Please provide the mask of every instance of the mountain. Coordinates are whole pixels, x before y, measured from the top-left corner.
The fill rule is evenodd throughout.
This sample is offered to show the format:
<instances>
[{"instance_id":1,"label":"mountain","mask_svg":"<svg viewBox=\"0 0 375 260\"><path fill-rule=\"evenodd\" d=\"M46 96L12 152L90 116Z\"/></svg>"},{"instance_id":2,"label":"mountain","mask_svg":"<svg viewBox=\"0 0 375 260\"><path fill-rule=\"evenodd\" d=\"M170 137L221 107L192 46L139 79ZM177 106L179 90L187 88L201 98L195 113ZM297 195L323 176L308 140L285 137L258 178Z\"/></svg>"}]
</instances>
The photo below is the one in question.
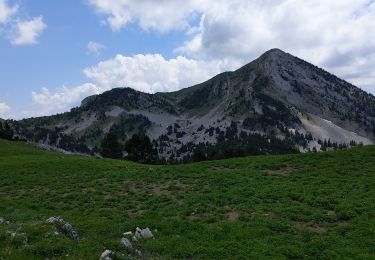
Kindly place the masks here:
<instances>
[{"instance_id":1,"label":"mountain","mask_svg":"<svg viewBox=\"0 0 375 260\"><path fill-rule=\"evenodd\" d=\"M145 134L149 136L158 152L159 158L165 160L188 161L199 157L212 159L254 154L274 154L323 150L331 148L352 146L358 144L371 144L375 142L375 97L317 67L278 49L272 49L250 63L232 72L224 72L203 83L175 92L150 94L139 92L130 88L116 88L99 95L91 96L83 100L80 107L74 108L69 112L52 116L26 119L13 122L12 126L18 135L34 142L68 151L94 154L98 152L101 139L110 131L118 136L123 143L135 134Z\"/></svg>"}]
</instances>

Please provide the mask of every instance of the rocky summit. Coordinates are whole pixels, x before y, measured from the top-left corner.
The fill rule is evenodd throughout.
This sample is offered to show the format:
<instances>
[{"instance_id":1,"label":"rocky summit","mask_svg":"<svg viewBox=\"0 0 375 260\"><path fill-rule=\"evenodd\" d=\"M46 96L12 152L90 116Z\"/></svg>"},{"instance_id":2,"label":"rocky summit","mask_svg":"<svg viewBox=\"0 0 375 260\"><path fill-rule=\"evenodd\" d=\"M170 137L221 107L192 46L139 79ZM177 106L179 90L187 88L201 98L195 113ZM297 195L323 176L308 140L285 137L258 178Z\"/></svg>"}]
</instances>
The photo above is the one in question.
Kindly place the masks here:
<instances>
[{"instance_id":1,"label":"rocky summit","mask_svg":"<svg viewBox=\"0 0 375 260\"><path fill-rule=\"evenodd\" d=\"M375 142L375 97L363 91L349 83L311 64L278 49L273 49L263 54L259 58L235 71L222 73L203 83L174 92L150 94L139 92L130 88L115 88L100 95L90 96L82 101L81 106L74 108L69 112L52 116L26 119L11 122L16 135L49 148L76 153L99 154L101 141L108 132L115 134L123 144L135 134L148 136L157 154L158 161L189 161L202 158L217 159L235 156L266 154L276 154L315 151L352 146L362 144L366 145Z\"/></svg>"}]
</instances>

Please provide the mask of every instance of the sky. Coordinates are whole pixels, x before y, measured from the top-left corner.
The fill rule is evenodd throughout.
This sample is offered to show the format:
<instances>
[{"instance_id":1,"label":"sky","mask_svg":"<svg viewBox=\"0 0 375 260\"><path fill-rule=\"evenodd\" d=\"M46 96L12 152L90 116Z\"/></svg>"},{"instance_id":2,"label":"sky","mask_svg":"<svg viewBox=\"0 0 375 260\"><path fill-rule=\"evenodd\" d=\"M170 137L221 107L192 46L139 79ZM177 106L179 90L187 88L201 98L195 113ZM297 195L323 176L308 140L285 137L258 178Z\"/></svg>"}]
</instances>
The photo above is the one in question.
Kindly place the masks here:
<instances>
[{"instance_id":1,"label":"sky","mask_svg":"<svg viewBox=\"0 0 375 260\"><path fill-rule=\"evenodd\" d=\"M375 0L178 0L0 0L0 117L18 119L60 113L79 105L82 98L118 87L129 87L148 93L173 91L202 82L223 71L234 70L256 58L269 49L279 48L321 67L370 93L375 94Z\"/></svg>"}]
</instances>

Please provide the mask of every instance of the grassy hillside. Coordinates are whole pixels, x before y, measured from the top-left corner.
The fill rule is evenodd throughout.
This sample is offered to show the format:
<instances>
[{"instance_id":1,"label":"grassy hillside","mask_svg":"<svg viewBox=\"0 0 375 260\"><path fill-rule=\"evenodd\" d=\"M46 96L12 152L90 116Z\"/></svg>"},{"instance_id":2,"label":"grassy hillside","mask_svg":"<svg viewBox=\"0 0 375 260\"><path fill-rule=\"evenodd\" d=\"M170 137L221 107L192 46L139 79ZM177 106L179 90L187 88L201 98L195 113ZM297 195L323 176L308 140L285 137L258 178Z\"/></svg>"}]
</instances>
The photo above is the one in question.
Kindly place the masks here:
<instances>
[{"instance_id":1,"label":"grassy hillside","mask_svg":"<svg viewBox=\"0 0 375 260\"><path fill-rule=\"evenodd\" d=\"M40 259L53 258L98 259L105 249L126 253L120 244L122 233L139 227L154 230L155 239L141 241L140 246L144 257L169 259L176 258L210 258L214 259L254 257L269 258L344 258L375 259L375 147L366 147L334 152L280 156L263 156L171 166L159 166L141 165L129 162L88 158L40 151L29 144L0 141L0 216L11 222L0 224L0 259ZM56 214L77 228L82 239L77 243L62 234L54 235L54 228L45 220Z\"/></svg>"}]
</instances>

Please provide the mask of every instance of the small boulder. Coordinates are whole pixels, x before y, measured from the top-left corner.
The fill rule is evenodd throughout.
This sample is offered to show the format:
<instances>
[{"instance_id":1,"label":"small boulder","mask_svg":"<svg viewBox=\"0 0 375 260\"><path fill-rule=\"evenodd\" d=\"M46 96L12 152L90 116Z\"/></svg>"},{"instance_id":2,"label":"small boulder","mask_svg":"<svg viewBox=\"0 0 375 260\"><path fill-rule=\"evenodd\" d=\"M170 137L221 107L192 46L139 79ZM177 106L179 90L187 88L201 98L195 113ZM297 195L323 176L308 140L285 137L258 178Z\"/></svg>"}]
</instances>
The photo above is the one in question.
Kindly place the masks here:
<instances>
[{"instance_id":1,"label":"small boulder","mask_svg":"<svg viewBox=\"0 0 375 260\"><path fill-rule=\"evenodd\" d=\"M62 234L63 233L72 239L76 241L80 240L79 239L79 236L77 230L74 229L71 224L67 223L66 224L65 223L61 229Z\"/></svg>"},{"instance_id":2,"label":"small boulder","mask_svg":"<svg viewBox=\"0 0 375 260\"><path fill-rule=\"evenodd\" d=\"M147 239L154 238L153 234L149 228L144 228L146 229L141 230L141 234L142 238Z\"/></svg>"},{"instance_id":3,"label":"small boulder","mask_svg":"<svg viewBox=\"0 0 375 260\"><path fill-rule=\"evenodd\" d=\"M5 219L2 217L0 217L0 224L1 224L5 223Z\"/></svg>"},{"instance_id":4,"label":"small boulder","mask_svg":"<svg viewBox=\"0 0 375 260\"><path fill-rule=\"evenodd\" d=\"M142 252L140 250L136 249L135 252L140 258L142 256Z\"/></svg>"},{"instance_id":5,"label":"small boulder","mask_svg":"<svg viewBox=\"0 0 375 260\"><path fill-rule=\"evenodd\" d=\"M61 217L57 216L54 216L49 218L45 221L50 224L55 224L56 222L63 223L64 223L64 221Z\"/></svg>"},{"instance_id":6,"label":"small boulder","mask_svg":"<svg viewBox=\"0 0 375 260\"><path fill-rule=\"evenodd\" d=\"M141 231L143 230L137 228L135 232L135 235L134 236L137 240L142 239Z\"/></svg>"},{"instance_id":7,"label":"small boulder","mask_svg":"<svg viewBox=\"0 0 375 260\"><path fill-rule=\"evenodd\" d=\"M78 242L79 238L79 235L77 230L73 228L73 226L69 223L65 222L61 217L57 216L54 216L47 219L46 222L53 225L56 229L58 231L62 233L66 236Z\"/></svg>"},{"instance_id":8,"label":"small boulder","mask_svg":"<svg viewBox=\"0 0 375 260\"><path fill-rule=\"evenodd\" d=\"M122 238L120 242L122 246L123 246L129 251L131 251L133 248L131 242L130 243L129 239L125 238Z\"/></svg>"},{"instance_id":9,"label":"small boulder","mask_svg":"<svg viewBox=\"0 0 375 260\"><path fill-rule=\"evenodd\" d=\"M105 250L101 255L100 260L112 260L113 251L109 250Z\"/></svg>"},{"instance_id":10,"label":"small boulder","mask_svg":"<svg viewBox=\"0 0 375 260\"><path fill-rule=\"evenodd\" d=\"M133 236L133 233L131 231L129 231L122 234L125 236L131 236L129 237Z\"/></svg>"}]
</instances>

